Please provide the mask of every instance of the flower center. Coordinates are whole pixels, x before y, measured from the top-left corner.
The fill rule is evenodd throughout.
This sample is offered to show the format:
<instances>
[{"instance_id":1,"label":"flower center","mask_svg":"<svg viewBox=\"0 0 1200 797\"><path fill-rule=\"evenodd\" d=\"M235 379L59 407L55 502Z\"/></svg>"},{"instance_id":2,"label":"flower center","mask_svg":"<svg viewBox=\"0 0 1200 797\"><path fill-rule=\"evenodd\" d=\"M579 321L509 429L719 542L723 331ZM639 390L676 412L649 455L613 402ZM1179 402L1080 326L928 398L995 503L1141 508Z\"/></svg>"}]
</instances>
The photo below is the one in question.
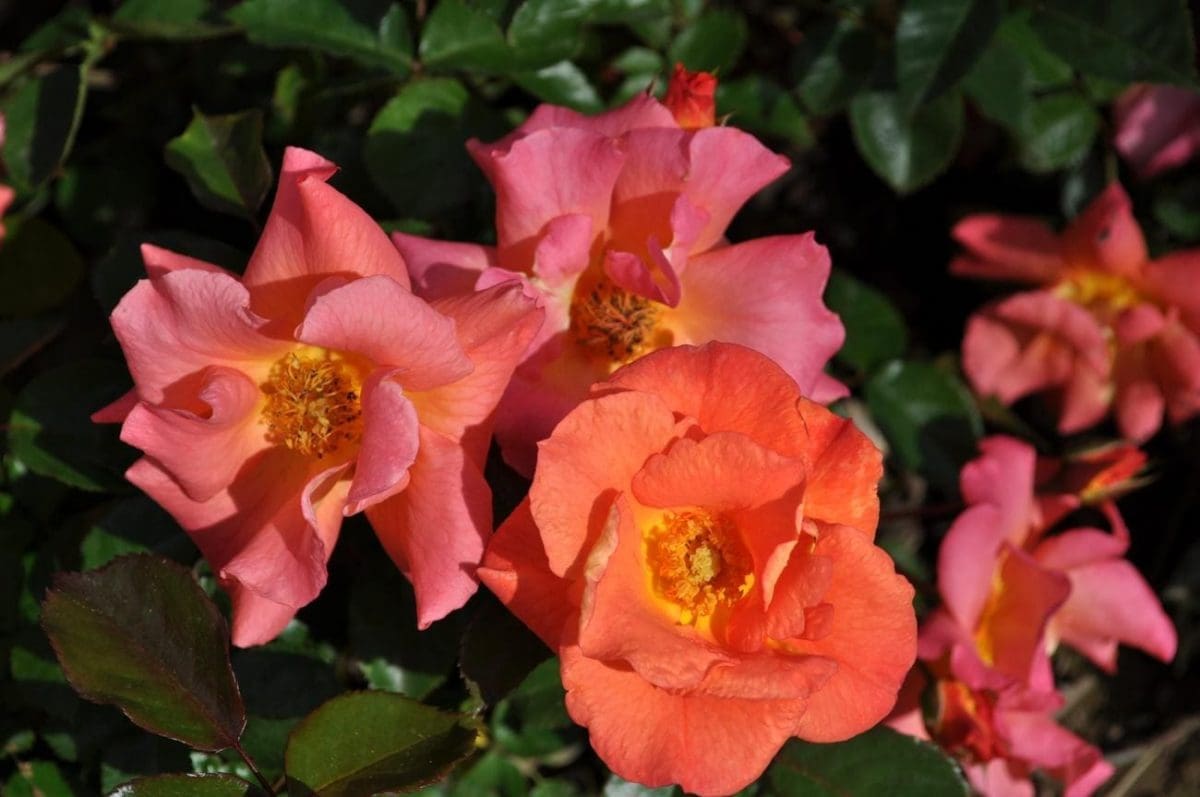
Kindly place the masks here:
<instances>
[{"instance_id":1,"label":"flower center","mask_svg":"<svg viewBox=\"0 0 1200 797\"><path fill-rule=\"evenodd\" d=\"M648 560L656 592L682 609L681 622L688 623L709 616L720 606L731 606L747 594L753 584L751 558L740 541L735 525L726 517L700 509L664 515L662 524L652 528L648 536Z\"/></svg>"},{"instance_id":2,"label":"flower center","mask_svg":"<svg viewBox=\"0 0 1200 797\"><path fill-rule=\"evenodd\" d=\"M616 364L627 363L658 347L656 328L660 310L657 303L627 291L602 278L587 289L578 286L570 308L571 332L580 345L593 354Z\"/></svg>"},{"instance_id":3,"label":"flower center","mask_svg":"<svg viewBox=\"0 0 1200 797\"><path fill-rule=\"evenodd\" d=\"M1057 293L1063 298L1086 308L1101 320L1107 322L1112 320L1124 310L1143 302L1143 298L1132 284L1126 279L1118 275L1092 270L1072 272L1057 285Z\"/></svg>"},{"instance_id":4,"label":"flower center","mask_svg":"<svg viewBox=\"0 0 1200 797\"><path fill-rule=\"evenodd\" d=\"M930 729L933 737L940 745L960 758L975 762L984 762L1003 754L993 729L994 699L988 693L974 691L959 681L938 680L937 684L938 716L934 727Z\"/></svg>"},{"instance_id":5,"label":"flower center","mask_svg":"<svg viewBox=\"0 0 1200 797\"><path fill-rule=\"evenodd\" d=\"M262 389L267 401L260 417L267 426L267 441L319 459L338 450L341 445L356 443L361 437L361 387L345 360L317 349L315 354L291 352L274 362Z\"/></svg>"}]
</instances>

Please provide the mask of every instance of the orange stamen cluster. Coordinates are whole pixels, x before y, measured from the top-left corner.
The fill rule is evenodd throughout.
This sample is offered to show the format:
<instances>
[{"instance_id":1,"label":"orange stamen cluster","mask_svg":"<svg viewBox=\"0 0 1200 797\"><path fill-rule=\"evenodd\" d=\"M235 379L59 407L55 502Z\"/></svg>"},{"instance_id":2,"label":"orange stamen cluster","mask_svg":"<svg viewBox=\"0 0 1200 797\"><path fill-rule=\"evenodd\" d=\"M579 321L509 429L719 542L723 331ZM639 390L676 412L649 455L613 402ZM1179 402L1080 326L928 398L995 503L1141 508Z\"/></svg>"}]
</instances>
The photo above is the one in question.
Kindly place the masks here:
<instances>
[{"instance_id":1,"label":"orange stamen cluster","mask_svg":"<svg viewBox=\"0 0 1200 797\"><path fill-rule=\"evenodd\" d=\"M656 327L660 311L657 303L622 289L603 278L588 290L577 290L571 309L571 331L576 340L586 349L617 364L623 364L636 359L656 347Z\"/></svg>"},{"instance_id":2,"label":"orange stamen cluster","mask_svg":"<svg viewBox=\"0 0 1200 797\"><path fill-rule=\"evenodd\" d=\"M662 524L654 527L648 536L647 558L657 593L682 608L681 621L687 623L709 616L720 606L731 606L743 597L753 584L751 559L740 540L735 525L727 518L701 509L665 514Z\"/></svg>"},{"instance_id":3,"label":"orange stamen cluster","mask_svg":"<svg viewBox=\"0 0 1200 797\"><path fill-rule=\"evenodd\" d=\"M319 459L338 450L341 445L358 442L361 435L361 414L360 389L346 363L327 354L312 356L291 352L274 363L262 388L267 401L260 417L266 425L268 441Z\"/></svg>"}]
</instances>

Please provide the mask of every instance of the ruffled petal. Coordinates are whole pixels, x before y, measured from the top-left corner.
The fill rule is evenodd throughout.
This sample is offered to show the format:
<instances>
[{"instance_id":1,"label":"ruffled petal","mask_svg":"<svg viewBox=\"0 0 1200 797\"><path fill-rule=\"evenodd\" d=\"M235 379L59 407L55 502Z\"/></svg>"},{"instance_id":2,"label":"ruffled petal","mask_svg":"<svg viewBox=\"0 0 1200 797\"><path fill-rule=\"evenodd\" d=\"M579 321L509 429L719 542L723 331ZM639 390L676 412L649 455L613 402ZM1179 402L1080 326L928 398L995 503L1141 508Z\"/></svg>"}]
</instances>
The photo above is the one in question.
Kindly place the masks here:
<instances>
[{"instance_id":1,"label":"ruffled petal","mask_svg":"<svg viewBox=\"0 0 1200 797\"><path fill-rule=\"evenodd\" d=\"M353 277L376 275L388 276L407 289L410 282L404 261L383 230L359 206L326 183L338 168L318 154L290 146L285 153L274 204L258 244L247 265L244 282L252 294L254 311L277 323L280 330L289 331L301 321L309 294L316 285L331 276Z\"/></svg>"},{"instance_id":2,"label":"ruffled petal","mask_svg":"<svg viewBox=\"0 0 1200 797\"><path fill-rule=\"evenodd\" d=\"M261 393L257 386L241 372L229 368L214 366L202 371L196 401L206 409L203 413L137 403L129 413L121 430L121 440L140 449L170 473L190 499L199 502L207 501L231 484L248 459L269 446L256 412Z\"/></svg>"},{"instance_id":3,"label":"ruffled petal","mask_svg":"<svg viewBox=\"0 0 1200 797\"><path fill-rule=\"evenodd\" d=\"M461 445L423 426L420 430L418 454L409 471L409 484L402 492L367 509L367 515L388 554L413 585L416 599L418 626L423 629L463 605L477 590L476 569L483 555L486 539L492 527L491 491L479 467L466 456Z\"/></svg>"},{"instance_id":4,"label":"ruffled petal","mask_svg":"<svg viewBox=\"0 0 1200 797\"><path fill-rule=\"evenodd\" d=\"M409 390L425 390L459 380L473 371L473 364L459 342L454 322L411 293L406 287L385 276L360 278L333 288L315 297L295 333L297 340L330 349L362 355L375 365L395 369L395 378Z\"/></svg>"},{"instance_id":5,"label":"ruffled petal","mask_svg":"<svg viewBox=\"0 0 1200 797\"><path fill-rule=\"evenodd\" d=\"M989 214L981 214L967 217L954 226L952 236L969 250L970 255L954 259L949 270L956 275L989 279L1036 283L1049 283L1057 279L1064 266L1058 235L1041 221L1025 217Z\"/></svg>"},{"instance_id":6,"label":"ruffled petal","mask_svg":"<svg viewBox=\"0 0 1200 797\"><path fill-rule=\"evenodd\" d=\"M812 553L832 559L832 578L824 600L835 608L830 633L819 639L792 639L785 646L793 653L821 656L834 660L839 667L827 684L810 696L808 709L796 725L795 735L810 741L823 742L841 741L862 732L883 719L893 708L900 688L916 656L917 627L912 605L913 587L896 573L891 559L859 531L845 527L832 527L822 533Z\"/></svg>"},{"instance_id":7,"label":"ruffled petal","mask_svg":"<svg viewBox=\"0 0 1200 797\"><path fill-rule=\"evenodd\" d=\"M439 297L471 292L482 271L498 266L494 248L475 244L436 240L394 231L390 238L406 264L414 293L427 300Z\"/></svg>"},{"instance_id":8,"label":"ruffled petal","mask_svg":"<svg viewBox=\"0 0 1200 797\"><path fill-rule=\"evenodd\" d=\"M616 140L601 134L577 128L540 128L510 141L487 145L474 140L468 143L469 151L492 184L497 194L497 213L496 222L500 262L510 266L521 262L510 254L510 250L532 252L531 244L554 218L570 214L582 214L592 219L594 231L607 228L613 187L626 157Z\"/></svg>"},{"instance_id":9,"label":"ruffled petal","mask_svg":"<svg viewBox=\"0 0 1200 797\"><path fill-rule=\"evenodd\" d=\"M758 778L791 733L805 710L805 700L738 700L694 694L675 694L655 687L633 671L586 658L575 647L561 650L562 681L567 690L566 705L573 720L589 729L591 746L612 770L625 779L653 787L677 783L687 792L704 796L732 794Z\"/></svg>"},{"instance_id":10,"label":"ruffled petal","mask_svg":"<svg viewBox=\"0 0 1200 797\"><path fill-rule=\"evenodd\" d=\"M355 514L394 495L409 485L409 469L416 459L419 443L419 425L416 409L387 371L379 370L364 385L362 407L363 432L344 512L347 516Z\"/></svg>"},{"instance_id":11,"label":"ruffled petal","mask_svg":"<svg viewBox=\"0 0 1200 797\"><path fill-rule=\"evenodd\" d=\"M1063 234L1063 256L1069 268L1098 269L1130 277L1137 277L1149 258L1144 237L1133 213L1130 199L1120 184L1114 182L1098 195L1072 223Z\"/></svg>"},{"instance_id":12,"label":"ruffled petal","mask_svg":"<svg viewBox=\"0 0 1200 797\"><path fill-rule=\"evenodd\" d=\"M780 365L797 383L803 396L812 396L830 359L841 348L845 334L839 317L826 307L821 299L830 271L829 252L810 234L764 238L717 249L690 259L682 276L682 299L677 308L664 314L663 323L675 333L675 343L702 343L712 339L741 344L763 353Z\"/></svg>"},{"instance_id":13,"label":"ruffled petal","mask_svg":"<svg viewBox=\"0 0 1200 797\"><path fill-rule=\"evenodd\" d=\"M551 569L556 575L564 575L582 565L582 560L595 544L607 519L610 503L617 492L627 489L633 477L650 455L662 450L675 435L676 423L671 408L655 395L630 391L601 397L581 404L559 424L550 438L542 442L539 448L539 465L530 490L531 511L541 531ZM597 435L602 436L605 446L594 445Z\"/></svg>"},{"instance_id":14,"label":"ruffled petal","mask_svg":"<svg viewBox=\"0 0 1200 797\"><path fill-rule=\"evenodd\" d=\"M550 570L539 531L530 512L529 502L526 498L499 528L488 544L486 553L478 572L479 579L524 623L552 649L576 643L578 635L578 613L581 600L582 582L569 582L553 574Z\"/></svg>"},{"instance_id":15,"label":"ruffled petal","mask_svg":"<svg viewBox=\"0 0 1200 797\"><path fill-rule=\"evenodd\" d=\"M172 403L177 384L210 366L223 366L239 370L258 369L264 377L272 361L283 354L292 344L262 335L263 321L249 310L249 294L235 278L224 274L193 269L169 272L154 280L142 280L124 296L111 316L113 329L122 348L141 399L152 404ZM195 394L195 384L182 389L189 397Z\"/></svg>"}]
</instances>

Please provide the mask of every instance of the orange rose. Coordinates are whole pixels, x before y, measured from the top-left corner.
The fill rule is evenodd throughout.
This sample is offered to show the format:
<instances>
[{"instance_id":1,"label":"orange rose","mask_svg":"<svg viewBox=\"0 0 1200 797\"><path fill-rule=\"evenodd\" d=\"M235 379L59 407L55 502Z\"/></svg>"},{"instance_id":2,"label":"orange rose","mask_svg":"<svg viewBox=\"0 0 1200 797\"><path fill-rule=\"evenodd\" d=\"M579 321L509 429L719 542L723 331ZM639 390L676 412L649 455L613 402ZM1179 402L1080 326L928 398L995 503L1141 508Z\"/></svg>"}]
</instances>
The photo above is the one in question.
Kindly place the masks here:
<instances>
[{"instance_id":1,"label":"orange rose","mask_svg":"<svg viewBox=\"0 0 1200 797\"><path fill-rule=\"evenodd\" d=\"M912 589L872 540L879 515L876 487L882 471L880 453L852 424L802 397L794 381L772 360L732 343L659 350L620 370L566 417L541 446L530 496L502 526L489 546L479 577L560 656L568 710L575 721L589 728L593 748L621 777L654 786L676 783L697 794L732 793L756 779L789 736L816 741L840 741L868 729L888 714L916 653Z\"/></svg>"}]
</instances>

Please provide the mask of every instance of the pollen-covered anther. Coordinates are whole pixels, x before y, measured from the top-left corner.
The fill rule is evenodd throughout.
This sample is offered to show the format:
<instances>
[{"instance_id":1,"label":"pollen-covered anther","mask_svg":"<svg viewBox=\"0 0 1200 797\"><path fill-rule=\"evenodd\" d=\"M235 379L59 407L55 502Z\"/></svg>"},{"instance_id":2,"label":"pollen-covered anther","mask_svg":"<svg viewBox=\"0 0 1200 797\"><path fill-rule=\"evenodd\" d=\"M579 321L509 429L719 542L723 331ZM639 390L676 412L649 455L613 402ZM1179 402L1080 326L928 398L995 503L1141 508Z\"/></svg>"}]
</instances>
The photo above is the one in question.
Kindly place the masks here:
<instances>
[{"instance_id":1,"label":"pollen-covered anther","mask_svg":"<svg viewBox=\"0 0 1200 797\"><path fill-rule=\"evenodd\" d=\"M712 614L719 606L731 606L747 594L753 584L751 560L738 535L736 526L728 517L703 510L690 510L665 514L661 524L652 528L647 538L647 559L657 593L681 608L681 622L689 623Z\"/></svg>"},{"instance_id":2,"label":"pollen-covered anther","mask_svg":"<svg viewBox=\"0 0 1200 797\"><path fill-rule=\"evenodd\" d=\"M361 438L361 388L357 385L352 372L344 360L334 358L327 354L312 356L291 352L274 363L262 388L266 401L261 418L268 428L266 434L268 441L319 459L338 450L341 445L355 443Z\"/></svg>"},{"instance_id":3,"label":"pollen-covered anther","mask_svg":"<svg viewBox=\"0 0 1200 797\"><path fill-rule=\"evenodd\" d=\"M629 292L603 279L587 290L577 290L571 306L571 331L576 340L587 349L615 363L631 362L656 347L656 327L660 312L658 303Z\"/></svg>"}]
</instances>

